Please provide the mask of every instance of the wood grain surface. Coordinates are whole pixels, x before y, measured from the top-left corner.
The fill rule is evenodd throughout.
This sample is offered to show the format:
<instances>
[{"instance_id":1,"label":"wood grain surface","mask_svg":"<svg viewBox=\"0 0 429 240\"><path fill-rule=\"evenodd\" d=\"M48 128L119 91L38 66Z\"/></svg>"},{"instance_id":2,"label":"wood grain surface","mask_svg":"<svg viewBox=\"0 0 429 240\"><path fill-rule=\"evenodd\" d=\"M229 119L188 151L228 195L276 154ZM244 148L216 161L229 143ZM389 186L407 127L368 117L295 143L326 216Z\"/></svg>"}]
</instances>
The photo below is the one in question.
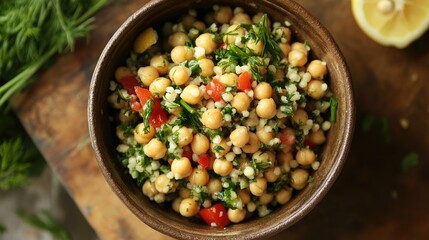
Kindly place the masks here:
<instances>
[{"instance_id":1,"label":"wood grain surface","mask_svg":"<svg viewBox=\"0 0 429 240\"><path fill-rule=\"evenodd\" d=\"M429 165L429 32L406 49L402 50L380 46L363 34L353 19L349 0L298 0L301 4L320 20L332 34L346 58L352 74L356 100L358 121L349 157L342 174L326 197L309 215L292 227L277 235L275 239L313 239L320 236L326 239L426 239L429 235ZM108 40L124 20L147 1L122 1L110 5L96 15L96 28L87 39L79 42L75 52L57 58L54 64L45 72L31 89L17 98L14 109L53 170L59 177L89 222L102 239L170 239L140 222L122 203L110 189L99 170L89 140L86 114L89 83L97 59ZM377 126L365 133L360 125L367 120L369 115L388 123L388 139ZM402 159L410 152L417 152L420 156L418 165L406 171L401 168ZM401 126L400 121L408 121L409 127Z\"/></svg>"}]
</instances>

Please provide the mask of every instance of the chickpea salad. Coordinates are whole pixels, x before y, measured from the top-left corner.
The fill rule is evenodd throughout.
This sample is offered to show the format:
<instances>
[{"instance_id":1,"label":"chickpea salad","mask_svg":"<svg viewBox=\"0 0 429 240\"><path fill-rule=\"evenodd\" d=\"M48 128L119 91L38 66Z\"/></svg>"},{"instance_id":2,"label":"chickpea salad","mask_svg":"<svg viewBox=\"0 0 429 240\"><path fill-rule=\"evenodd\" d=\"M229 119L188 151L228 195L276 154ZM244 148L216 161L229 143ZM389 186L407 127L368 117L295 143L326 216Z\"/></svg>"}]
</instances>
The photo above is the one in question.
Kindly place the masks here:
<instances>
[{"instance_id":1,"label":"chickpea salad","mask_svg":"<svg viewBox=\"0 0 429 240\"><path fill-rule=\"evenodd\" d=\"M136 39L132 50L124 66L119 66L115 72L115 80L111 82L108 100L114 110L111 120L116 123L117 149L119 159L148 198L162 205L169 206L180 215L202 220L212 227L224 227L231 223L238 223L254 216L266 216L280 206L286 204L294 195L313 181L312 173L322 164L319 157L326 135L335 119L337 103L327 83L328 73L327 63L319 59L311 59L311 46L293 38L289 22L271 22L269 17L262 13L251 15L241 9L215 5L212 11L197 17L197 11L191 10L174 23L168 21L159 27L145 29Z\"/></svg>"}]
</instances>

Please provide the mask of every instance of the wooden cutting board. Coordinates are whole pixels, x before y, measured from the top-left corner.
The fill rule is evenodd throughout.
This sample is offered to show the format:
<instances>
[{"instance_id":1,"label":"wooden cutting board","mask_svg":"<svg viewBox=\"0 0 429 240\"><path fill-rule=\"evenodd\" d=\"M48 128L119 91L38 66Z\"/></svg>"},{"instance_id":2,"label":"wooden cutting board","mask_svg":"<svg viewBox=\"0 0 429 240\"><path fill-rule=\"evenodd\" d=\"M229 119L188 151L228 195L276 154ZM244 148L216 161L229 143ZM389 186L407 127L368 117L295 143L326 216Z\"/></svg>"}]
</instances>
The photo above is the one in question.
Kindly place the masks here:
<instances>
[{"instance_id":1,"label":"wooden cutting board","mask_svg":"<svg viewBox=\"0 0 429 240\"><path fill-rule=\"evenodd\" d=\"M347 59L353 78L358 118L354 140L344 171L324 200L307 216L293 227L277 235L275 239L313 239L317 237L330 238L365 239L420 239L429 236L429 172L429 87L428 83L429 69L429 33L404 50L382 47L369 39L358 27L353 19L349 0L298 0L301 4L319 19L333 35ZM14 110L50 165L101 239L157 239L171 239L145 225L128 210L110 189L100 172L91 147L88 132L86 115L89 84L95 64L105 44L124 20L147 1L146 0L114 2L96 15L96 28L87 40L80 41L74 53L61 56L40 78L29 91L19 97L14 106ZM390 141L386 141L378 126L367 132L362 131L361 123L368 123L369 116L373 116L381 122L387 122ZM420 160L417 166L405 171L401 167L403 156L412 151L419 153Z\"/></svg>"}]
</instances>

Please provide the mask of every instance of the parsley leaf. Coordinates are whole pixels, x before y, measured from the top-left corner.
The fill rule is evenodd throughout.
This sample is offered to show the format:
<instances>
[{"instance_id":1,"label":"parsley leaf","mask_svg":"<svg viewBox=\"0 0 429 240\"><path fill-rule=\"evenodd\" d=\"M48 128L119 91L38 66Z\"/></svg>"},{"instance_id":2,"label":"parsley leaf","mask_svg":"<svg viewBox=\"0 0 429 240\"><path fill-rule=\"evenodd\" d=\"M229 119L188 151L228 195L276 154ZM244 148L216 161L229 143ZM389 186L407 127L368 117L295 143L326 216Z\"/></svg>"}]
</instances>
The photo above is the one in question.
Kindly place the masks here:
<instances>
[{"instance_id":1,"label":"parsley leaf","mask_svg":"<svg viewBox=\"0 0 429 240\"><path fill-rule=\"evenodd\" d=\"M49 212L45 210L41 211L41 214L37 215L33 215L27 214L22 210L17 210L16 213L23 221L32 226L41 229L46 230L50 233L51 233L54 238L58 240L66 240L70 239L70 237L68 233L64 227L60 225L58 221L54 219L50 212Z\"/></svg>"},{"instance_id":2,"label":"parsley leaf","mask_svg":"<svg viewBox=\"0 0 429 240\"><path fill-rule=\"evenodd\" d=\"M412 152L408 154L402 159L401 166L403 171L406 171L413 167L418 165L419 161L419 154L414 152Z\"/></svg>"}]
</instances>

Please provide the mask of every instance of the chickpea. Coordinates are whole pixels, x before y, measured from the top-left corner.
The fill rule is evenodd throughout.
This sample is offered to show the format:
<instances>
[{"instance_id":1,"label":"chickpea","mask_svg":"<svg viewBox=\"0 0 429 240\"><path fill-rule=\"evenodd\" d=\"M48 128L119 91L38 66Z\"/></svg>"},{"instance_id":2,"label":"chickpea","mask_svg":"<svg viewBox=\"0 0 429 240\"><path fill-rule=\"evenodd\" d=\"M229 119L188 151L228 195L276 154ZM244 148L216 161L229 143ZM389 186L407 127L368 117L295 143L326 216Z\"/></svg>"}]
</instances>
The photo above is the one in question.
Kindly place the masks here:
<instances>
[{"instance_id":1,"label":"chickpea","mask_svg":"<svg viewBox=\"0 0 429 240\"><path fill-rule=\"evenodd\" d=\"M240 113L249 109L251 101L250 97L245 93L244 92L240 92L236 94L231 102L232 107L233 107Z\"/></svg>"},{"instance_id":2,"label":"chickpea","mask_svg":"<svg viewBox=\"0 0 429 240\"><path fill-rule=\"evenodd\" d=\"M211 59L203 58L198 60L198 65L200 66L201 70L201 76L206 77L211 77L214 73L214 64L212 60Z\"/></svg>"},{"instance_id":3,"label":"chickpea","mask_svg":"<svg viewBox=\"0 0 429 240\"><path fill-rule=\"evenodd\" d=\"M108 96L108 101L111 105L113 108L117 109L121 109L127 106L127 102L126 102L120 98L117 92L113 92L112 94Z\"/></svg>"},{"instance_id":4,"label":"chickpea","mask_svg":"<svg viewBox=\"0 0 429 240\"><path fill-rule=\"evenodd\" d=\"M135 127L134 132L134 138L137 143L142 144L146 144L152 139L156 132L154 128L151 126L148 127L145 133L145 125L144 123L140 123Z\"/></svg>"},{"instance_id":5,"label":"chickpea","mask_svg":"<svg viewBox=\"0 0 429 240\"><path fill-rule=\"evenodd\" d=\"M250 194L249 190L245 189L239 189L237 192L237 194L242 203L245 204L249 203L251 200Z\"/></svg>"},{"instance_id":6,"label":"chickpea","mask_svg":"<svg viewBox=\"0 0 429 240\"><path fill-rule=\"evenodd\" d=\"M210 12L206 14L205 13L204 20L207 25L211 25L211 24L215 23L216 19L215 21L215 14L214 12Z\"/></svg>"},{"instance_id":7,"label":"chickpea","mask_svg":"<svg viewBox=\"0 0 429 240\"><path fill-rule=\"evenodd\" d=\"M131 76L135 75L134 74L130 68L122 66L121 66L117 68L115 72L115 77L116 81L118 81L125 77Z\"/></svg>"},{"instance_id":8,"label":"chickpea","mask_svg":"<svg viewBox=\"0 0 429 240\"><path fill-rule=\"evenodd\" d=\"M207 189L210 194L212 194L216 193L221 192L223 188L220 180L216 178L210 178L210 179L207 184Z\"/></svg>"},{"instance_id":9,"label":"chickpea","mask_svg":"<svg viewBox=\"0 0 429 240\"><path fill-rule=\"evenodd\" d=\"M272 94L273 90L270 84L266 82L260 82L254 89L254 97L259 100L270 98L272 97Z\"/></svg>"},{"instance_id":10,"label":"chickpea","mask_svg":"<svg viewBox=\"0 0 429 240\"><path fill-rule=\"evenodd\" d=\"M284 57L287 57L289 53L291 50L291 46L287 43L278 43L279 47L280 47L281 51L282 52Z\"/></svg>"},{"instance_id":11,"label":"chickpea","mask_svg":"<svg viewBox=\"0 0 429 240\"><path fill-rule=\"evenodd\" d=\"M233 168L233 166L232 162L225 160L219 159L215 159L215 160L213 164L213 169L215 173L221 176L228 176L231 172Z\"/></svg>"},{"instance_id":12,"label":"chickpea","mask_svg":"<svg viewBox=\"0 0 429 240\"><path fill-rule=\"evenodd\" d=\"M327 72L326 63L323 62L319 60L312 60L307 67L307 71L309 72L313 79L322 79L325 74L327 74Z\"/></svg>"},{"instance_id":13,"label":"chickpea","mask_svg":"<svg viewBox=\"0 0 429 240\"><path fill-rule=\"evenodd\" d=\"M175 191L174 184L171 179L170 179L165 175L167 174L160 174L155 180L155 187L158 192L163 193L167 193Z\"/></svg>"},{"instance_id":14,"label":"chickpea","mask_svg":"<svg viewBox=\"0 0 429 240\"><path fill-rule=\"evenodd\" d=\"M291 161L293 160L293 156L292 152L288 152L286 153L281 151L277 153L277 158L276 158L278 163L281 164L287 163L287 164Z\"/></svg>"},{"instance_id":15,"label":"chickpea","mask_svg":"<svg viewBox=\"0 0 429 240\"><path fill-rule=\"evenodd\" d=\"M171 58L174 63L178 64L184 61L192 59L194 55L194 51L192 48L185 46L177 46L173 48L171 52Z\"/></svg>"},{"instance_id":16,"label":"chickpea","mask_svg":"<svg viewBox=\"0 0 429 240\"><path fill-rule=\"evenodd\" d=\"M195 134L191 143L191 148L194 154L200 155L206 153L209 148L210 148L210 144L209 140L205 135L199 133Z\"/></svg>"},{"instance_id":17,"label":"chickpea","mask_svg":"<svg viewBox=\"0 0 429 240\"><path fill-rule=\"evenodd\" d=\"M307 184L308 182L309 174L307 170L298 168L293 171L292 170L291 177L292 183L291 185L294 189L299 190L303 189Z\"/></svg>"},{"instance_id":18,"label":"chickpea","mask_svg":"<svg viewBox=\"0 0 429 240\"><path fill-rule=\"evenodd\" d=\"M224 74L219 77L219 81L223 84L227 86L231 86L233 87L237 86L238 76L234 73L227 73L225 74Z\"/></svg>"},{"instance_id":19,"label":"chickpea","mask_svg":"<svg viewBox=\"0 0 429 240\"><path fill-rule=\"evenodd\" d=\"M190 40L187 34L183 32L176 32L169 36L168 41L168 42L173 48L179 46L185 46L187 42L191 41Z\"/></svg>"},{"instance_id":20,"label":"chickpea","mask_svg":"<svg viewBox=\"0 0 429 240\"><path fill-rule=\"evenodd\" d=\"M316 159L316 155L315 155L314 151L308 148L302 148L296 152L296 159L299 164L304 165L309 165L313 163Z\"/></svg>"},{"instance_id":21,"label":"chickpea","mask_svg":"<svg viewBox=\"0 0 429 240\"><path fill-rule=\"evenodd\" d=\"M217 44L215 40L215 35L211 33L204 33L202 34L196 38L195 42L195 46L200 47L205 49L205 54L208 55L209 55L214 52L217 48Z\"/></svg>"},{"instance_id":22,"label":"chickpea","mask_svg":"<svg viewBox=\"0 0 429 240\"><path fill-rule=\"evenodd\" d=\"M120 127L122 126L118 126L117 128L116 126L116 135L119 139L123 141L124 139L125 141L125 135L124 130Z\"/></svg>"},{"instance_id":23,"label":"chickpea","mask_svg":"<svg viewBox=\"0 0 429 240\"><path fill-rule=\"evenodd\" d=\"M263 193L259 198L259 201L258 202L263 205L267 205L267 204L271 203L274 198L274 195L271 193L265 193L267 192Z\"/></svg>"},{"instance_id":24,"label":"chickpea","mask_svg":"<svg viewBox=\"0 0 429 240\"><path fill-rule=\"evenodd\" d=\"M292 122L301 126L305 124L307 124L306 123L308 119L308 115L306 111L300 108L298 108L295 112L293 116L292 117Z\"/></svg>"},{"instance_id":25,"label":"chickpea","mask_svg":"<svg viewBox=\"0 0 429 240\"><path fill-rule=\"evenodd\" d=\"M253 39L249 39L246 43L246 45L255 55L260 56L262 53L264 46L264 44L261 39L257 40Z\"/></svg>"},{"instance_id":26,"label":"chickpea","mask_svg":"<svg viewBox=\"0 0 429 240\"><path fill-rule=\"evenodd\" d=\"M305 44L298 42L296 42L291 45L291 50L295 50L300 51L306 55L308 54L308 50Z\"/></svg>"},{"instance_id":27,"label":"chickpea","mask_svg":"<svg viewBox=\"0 0 429 240\"><path fill-rule=\"evenodd\" d=\"M179 195L181 199L182 197L182 199L191 197L191 190L187 188L181 187L183 188L179 188Z\"/></svg>"},{"instance_id":28,"label":"chickpea","mask_svg":"<svg viewBox=\"0 0 429 240\"><path fill-rule=\"evenodd\" d=\"M217 22L221 24L225 24L229 23L233 15L232 9L230 7L226 6L220 6L218 10L215 13L214 17L216 22Z\"/></svg>"},{"instance_id":29,"label":"chickpea","mask_svg":"<svg viewBox=\"0 0 429 240\"><path fill-rule=\"evenodd\" d=\"M185 217L191 217L197 214L199 210L199 203L191 198L186 198L181 201L179 208L180 214Z\"/></svg>"},{"instance_id":30,"label":"chickpea","mask_svg":"<svg viewBox=\"0 0 429 240\"><path fill-rule=\"evenodd\" d=\"M159 193L155 187L155 184L150 181L151 180L146 180L142 187L143 194L151 199L153 199L154 196Z\"/></svg>"},{"instance_id":31,"label":"chickpea","mask_svg":"<svg viewBox=\"0 0 429 240\"><path fill-rule=\"evenodd\" d=\"M307 54L299 50L291 50L288 55L288 60L290 64L291 65L297 67L301 67L305 65L307 61Z\"/></svg>"},{"instance_id":32,"label":"chickpea","mask_svg":"<svg viewBox=\"0 0 429 240\"><path fill-rule=\"evenodd\" d=\"M149 157L153 158L154 160L158 160L164 157L167 151L167 148L164 143L155 138L152 138L143 148L145 154Z\"/></svg>"},{"instance_id":33,"label":"chickpea","mask_svg":"<svg viewBox=\"0 0 429 240\"><path fill-rule=\"evenodd\" d=\"M181 23L186 30L192 29L191 28L196 20L194 16L188 14L184 16L183 17L181 21Z\"/></svg>"},{"instance_id":34,"label":"chickpea","mask_svg":"<svg viewBox=\"0 0 429 240\"><path fill-rule=\"evenodd\" d=\"M291 40L291 30L289 28L282 26L280 26L274 29L274 34L277 39L285 38L287 43L289 43Z\"/></svg>"},{"instance_id":35,"label":"chickpea","mask_svg":"<svg viewBox=\"0 0 429 240\"><path fill-rule=\"evenodd\" d=\"M162 98L167 90L165 89L171 85L171 81L168 78L160 77L158 78L157 78L151 83L149 87L149 90L155 97Z\"/></svg>"},{"instance_id":36,"label":"chickpea","mask_svg":"<svg viewBox=\"0 0 429 240\"><path fill-rule=\"evenodd\" d=\"M259 122L259 119L257 115L255 110L252 110L249 114L249 116L247 120L246 118L245 125L249 127L254 127L258 126Z\"/></svg>"},{"instance_id":37,"label":"chickpea","mask_svg":"<svg viewBox=\"0 0 429 240\"><path fill-rule=\"evenodd\" d=\"M283 204L282 205L286 203L291 199L292 195L292 188L286 187L280 190L276 193L276 200L279 204Z\"/></svg>"},{"instance_id":38,"label":"chickpea","mask_svg":"<svg viewBox=\"0 0 429 240\"><path fill-rule=\"evenodd\" d=\"M263 163L265 164L270 162L272 166L275 162L275 156L270 152L266 152L258 151L254 153L253 152L252 159L257 163Z\"/></svg>"},{"instance_id":39,"label":"chickpea","mask_svg":"<svg viewBox=\"0 0 429 240\"><path fill-rule=\"evenodd\" d=\"M169 67L169 63L167 57L164 55L155 55L157 56L153 56L150 61L150 66L154 67L158 71L159 75L165 75L168 71Z\"/></svg>"},{"instance_id":40,"label":"chickpea","mask_svg":"<svg viewBox=\"0 0 429 240\"><path fill-rule=\"evenodd\" d=\"M252 21L255 23L259 23L260 22L262 17L265 14L261 12L260 12L256 14L252 17ZM270 28L271 24L271 22L269 18L268 17L266 18L265 27Z\"/></svg>"},{"instance_id":41,"label":"chickpea","mask_svg":"<svg viewBox=\"0 0 429 240\"><path fill-rule=\"evenodd\" d=\"M252 22L249 15L245 13L236 13L238 14L234 15L230 21L231 26L232 25L245 24L251 24Z\"/></svg>"},{"instance_id":42,"label":"chickpea","mask_svg":"<svg viewBox=\"0 0 429 240\"><path fill-rule=\"evenodd\" d=\"M184 101L190 104L198 104L201 100L203 98L204 94L200 88L196 85L194 84L190 84L184 88L183 91L180 96Z\"/></svg>"},{"instance_id":43,"label":"chickpea","mask_svg":"<svg viewBox=\"0 0 429 240\"><path fill-rule=\"evenodd\" d=\"M119 113L118 117L121 122L125 123L129 122L135 118L135 114L133 112L129 113L129 111L127 114L127 110L123 108L122 108Z\"/></svg>"},{"instance_id":44,"label":"chickpea","mask_svg":"<svg viewBox=\"0 0 429 240\"><path fill-rule=\"evenodd\" d=\"M159 73L158 73L157 69L151 66L146 66L148 67L141 67L139 68L137 73L141 81L144 85L144 86L148 87L155 79L159 77Z\"/></svg>"},{"instance_id":45,"label":"chickpea","mask_svg":"<svg viewBox=\"0 0 429 240\"><path fill-rule=\"evenodd\" d=\"M267 98L269 99L264 99L260 100L256 108L256 113L259 117L269 119L273 118L276 114L277 113L276 104L272 98Z\"/></svg>"},{"instance_id":46,"label":"chickpea","mask_svg":"<svg viewBox=\"0 0 429 240\"><path fill-rule=\"evenodd\" d=\"M209 128L214 130L220 128L223 124L222 114L220 110L216 109L207 109L202 115L201 121L203 124L205 126Z\"/></svg>"},{"instance_id":47,"label":"chickpea","mask_svg":"<svg viewBox=\"0 0 429 240\"><path fill-rule=\"evenodd\" d=\"M231 133L229 137L233 145L240 148L244 146L249 142L250 136L247 127L241 126L237 126Z\"/></svg>"},{"instance_id":48,"label":"chickpea","mask_svg":"<svg viewBox=\"0 0 429 240\"><path fill-rule=\"evenodd\" d=\"M193 27L195 28L199 31L203 31L207 28L206 27L204 23L205 22L200 21L196 21L193 23Z\"/></svg>"},{"instance_id":49,"label":"chickpea","mask_svg":"<svg viewBox=\"0 0 429 240\"><path fill-rule=\"evenodd\" d=\"M245 35L245 29L235 24L234 24L227 28L226 33L228 33L224 35L223 40L224 43L229 44L235 45L236 40L240 35L240 37Z\"/></svg>"},{"instance_id":50,"label":"chickpea","mask_svg":"<svg viewBox=\"0 0 429 240\"><path fill-rule=\"evenodd\" d=\"M191 143L193 139L192 128L182 127L177 131L178 137L178 143L179 147L183 147Z\"/></svg>"},{"instance_id":51,"label":"chickpea","mask_svg":"<svg viewBox=\"0 0 429 240\"><path fill-rule=\"evenodd\" d=\"M182 198L178 197L174 199L172 203L172 208L175 212L180 213L180 204L182 200Z\"/></svg>"},{"instance_id":52,"label":"chickpea","mask_svg":"<svg viewBox=\"0 0 429 240\"><path fill-rule=\"evenodd\" d=\"M272 166L268 168L267 169L264 173L264 176L267 180L267 182L274 182L279 178L281 174L281 170L280 167L276 166Z\"/></svg>"},{"instance_id":53,"label":"chickpea","mask_svg":"<svg viewBox=\"0 0 429 240\"><path fill-rule=\"evenodd\" d=\"M307 91L308 95L314 99L319 99L325 96L326 94L326 89L323 88L323 86L324 82L320 80L312 80L308 83L307 87Z\"/></svg>"},{"instance_id":54,"label":"chickpea","mask_svg":"<svg viewBox=\"0 0 429 240\"><path fill-rule=\"evenodd\" d=\"M267 186L267 182L265 178L259 177L258 176L255 181L250 183L249 186L250 192L255 196L261 196L265 193Z\"/></svg>"},{"instance_id":55,"label":"chickpea","mask_svg":"<svg viewBox=\"0 0 429 240\"><path fill-rule=\"evenodd\" d=\"M187 83L190 77L190 71L188 68L178 65L180 66L175 66L169 70L169 76L171 80L174 84L179 86L184 85Z\"/></svg>"},{"instance_id":56,"label":"chickpea","mask_svg":"<svg viewBox=\"0 0 429 240\"><path fill-rule=\"evenodd\" d=\"M261 128L257 130L256 133L257 136L260 141L261 142L265 144L269 144L271 140L272 140L274 136L273 132L269 132L264 129L266 128Z\"/></svg>"},{"instance_id":57,"label":"chickpea","mask_svg":"<svg viewBox=\"0 0 429 240\"><path fill-rule=\"evenodd\" d=\"M241 149L246 153L254 153L258 151L259 150L260 142L258 138L255 133L250 132L249 135L249 142Z\"/></svg>"},{"instance_id":58,"label":"chickpea","mask_svg":"<svg viewBox=\"0 0 429 240\"><path fill-rule=\"evenodd\" d=\"M235 209L229 208L227 213L228 217L229 220L234 223L238 223L244 220L246 216L247 210L245 208L241 209Z\"/></svg>"},{"instance_id":59,"label":"chickpea","mask_svg":"<svg viewBox=\"0 0 429 240\"><path fill-rule=\"evenodd\" d=\"M171 173L172 171L176 179L182 179L189 176L192 172L192 168L191 163L189 159L185 157L180 157L182 158L174 159L171 165Z\"/></svg>"},{"instance_id":60,"label":"chickpea","mask_svg":"<svg viewBox=\"0 0 429 240\"><path fill-rule=\"evenodd\" d=\"M194 168L190 176L189 175L189 180L192 184L196 185L203 186L207 184L210 178L209 174L208 174L207 170L204 169Z\"/></svg>"},{"instance_id":61,"label":"chickpea","mask_svg":"<svg viewBox=\"0 0 429 240\"><path fill-rule=\"evenodd\" d=\"M211 146L211 150L212 152L216 152L220 155L222 156L226 154L230 151L231 147L231 146L228 145L225 139L224 140L223 138L219 144L216 144L212 143ZM220 146L223 150L217 150L216 148Z\"/></svg>"},{"instance_id":62,"label":"chickpea","mask_svg":"<svg viewBox=\"0 0 429 240\"><path fill-rule=\"evenodd\" d=\"M326 140L326 138L322 129L319 129L318 131L312 132L308 135L308 139L315 145L319 145L323 144Z\"/></svg>"}]
</instances>

